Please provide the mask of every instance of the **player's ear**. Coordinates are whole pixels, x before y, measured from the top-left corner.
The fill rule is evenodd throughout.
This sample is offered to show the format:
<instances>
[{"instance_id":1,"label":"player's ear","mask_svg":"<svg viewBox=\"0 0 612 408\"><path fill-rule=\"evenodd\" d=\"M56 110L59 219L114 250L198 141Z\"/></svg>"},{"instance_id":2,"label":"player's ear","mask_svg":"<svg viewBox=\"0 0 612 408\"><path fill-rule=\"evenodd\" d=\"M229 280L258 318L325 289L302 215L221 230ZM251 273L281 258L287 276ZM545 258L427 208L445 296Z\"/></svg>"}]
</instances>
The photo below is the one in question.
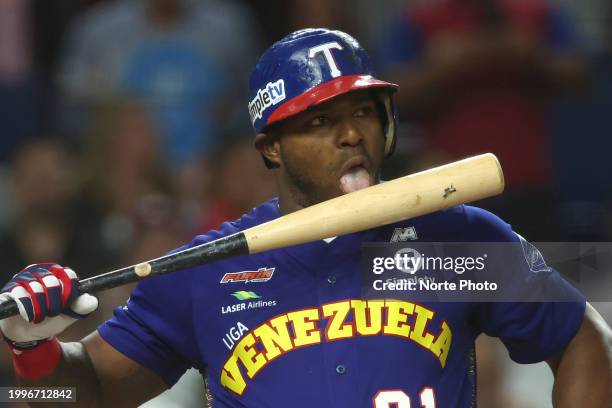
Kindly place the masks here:
<instances>
[{"instance_id":1,"label":"player's ear","mask_svg":"<svg viewBox=\"0 0 612 408\"><path fill-rule=\"evenodd\" d=\"M276 168L281 166L281 152L279 139L272 131L267 133L259 133L255 138L254 146L260 152L265 163L268 168Z\"/></svg>"}]
</instances>

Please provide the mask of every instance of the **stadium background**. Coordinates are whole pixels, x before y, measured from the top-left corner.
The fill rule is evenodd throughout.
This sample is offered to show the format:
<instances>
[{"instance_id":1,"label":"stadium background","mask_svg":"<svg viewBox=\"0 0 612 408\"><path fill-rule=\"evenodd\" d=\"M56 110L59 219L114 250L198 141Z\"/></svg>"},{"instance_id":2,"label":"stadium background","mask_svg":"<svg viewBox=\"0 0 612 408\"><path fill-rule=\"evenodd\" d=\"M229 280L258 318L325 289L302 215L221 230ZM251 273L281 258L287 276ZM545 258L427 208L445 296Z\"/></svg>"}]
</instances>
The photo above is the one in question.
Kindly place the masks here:
<instances>
[{"instance_id":1,"label":"stadium background","mask_svg":"<svg viewBox=\"0 0 612 408\"><path fill-rule=\"evenodd\" d=\"M193 236L236 217L275 194L272 179L252 147L252 134L248 121L246 89L249 70L265 47L294 29L310 26L338 28L353 34L369 50L379 71L397 73L388 48L402 43L389 29L416 7L434 5L441 0L217 0L1 0L0 9L0 255L4 282L28 263L52 260L71 267L84 277L157 256L184 243ZM612 233L612 159L612 4L605 0L551 0L551 6L566 13L585 74L573 91L555 93L545 101L545 131L540 135L501 142L500 149L518 143L525 154L511 159L522 168L535 167L529 152L540 152L542 162L549 163L548 174L535 185L510 182L511 190L502 199L481 203L503 217L528 238L537 241L610 241ZM547 407L553 378L544 364L522 367L512 363L497 342L479 339L479 399L481 407ZM383 174L388 179L452 158L452 152L431 149L419 118L404 114L396 153ZM61 336L65 340L76 340L92 330L128 297L128 287L102 293L99 311ZM171 393L146 406L202 406L202 384L192 372ZM7 349L0 352L0 386L15 383ZM597 302L596 307L612 322L612 304ZM479 154L479 146L467 146Z\"/></svg>"}]
</instances>

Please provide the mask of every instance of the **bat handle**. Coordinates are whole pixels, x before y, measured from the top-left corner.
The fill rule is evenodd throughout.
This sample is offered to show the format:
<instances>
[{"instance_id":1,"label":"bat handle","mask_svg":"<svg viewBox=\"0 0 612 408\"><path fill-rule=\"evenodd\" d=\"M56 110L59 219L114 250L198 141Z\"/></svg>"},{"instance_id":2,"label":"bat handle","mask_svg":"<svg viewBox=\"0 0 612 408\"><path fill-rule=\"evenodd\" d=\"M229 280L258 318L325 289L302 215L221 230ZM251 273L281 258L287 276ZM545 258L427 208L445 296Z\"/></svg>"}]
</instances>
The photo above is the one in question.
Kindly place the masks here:
<instances>
[{"instance_id":1,"label":"bat handle","mask_svg":"<svg viewBox=\"0 0 612 408\"><path fill-rule=\"evenodd\" d=\"M125 284L134 282L142 278L136 271L140 270L145 267L148 263L141 264L123 268L90 278L80 280L78 286L78 295L85 293L94 293L119 286ZM0 303L0 320L10 317L19 313L18 305L12 298ZM168 257L164 257L159 260L163 261ZM151 267L147 266L149 272Z\"/></svg>"},{"instance_id":2,"label":"bat handle","mask_svg":"<svg viewBox=\"0 0 612 408\"><path fill-rule=\"evenodd\" d=\"M12 299L8 299L0 304L0 320L6 318L19 314L19 310L16 302Z\"/></svg>"},{"instance_id":3,"label":"bat handle","mask_svg":"<svg viewBox=\"0 0 612 408\"><path fill-rule=\"evenodd\" d=\"M169 254L153 260L115 270L93 277L79 280L78 293L95 293L151 277L168 273L225 258L232 256L246 255L249 253L247 241L243 233L239 232L228 236L177 252ZM18 314L19 310L13 298L0 303L0 320Z\"/></svg>"}]
</instances>

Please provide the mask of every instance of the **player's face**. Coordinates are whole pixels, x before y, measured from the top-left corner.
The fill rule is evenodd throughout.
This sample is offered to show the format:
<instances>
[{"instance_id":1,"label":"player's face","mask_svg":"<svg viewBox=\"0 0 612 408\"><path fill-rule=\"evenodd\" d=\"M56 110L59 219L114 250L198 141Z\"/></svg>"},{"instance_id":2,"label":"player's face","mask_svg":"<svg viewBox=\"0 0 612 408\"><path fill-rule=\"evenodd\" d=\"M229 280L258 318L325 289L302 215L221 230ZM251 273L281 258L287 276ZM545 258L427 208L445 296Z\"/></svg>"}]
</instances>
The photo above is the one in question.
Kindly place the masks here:
<instances>
[{"instance_id":1,"label":"player's face","mask_svg":"<svg viewBox=\"0 0 612 408\"><path fill-rule=\"evenodd\" d=\"M291 194L293 200L301 207L310 205L370 186L378 181L380 168L384 154L384 140L382 124L376 103L371 93L366 90L352 92L339 96L328 102L321 104L286 121L280 128L278 140L281 188L286 188Z\"/></svg>"}]
</instances>

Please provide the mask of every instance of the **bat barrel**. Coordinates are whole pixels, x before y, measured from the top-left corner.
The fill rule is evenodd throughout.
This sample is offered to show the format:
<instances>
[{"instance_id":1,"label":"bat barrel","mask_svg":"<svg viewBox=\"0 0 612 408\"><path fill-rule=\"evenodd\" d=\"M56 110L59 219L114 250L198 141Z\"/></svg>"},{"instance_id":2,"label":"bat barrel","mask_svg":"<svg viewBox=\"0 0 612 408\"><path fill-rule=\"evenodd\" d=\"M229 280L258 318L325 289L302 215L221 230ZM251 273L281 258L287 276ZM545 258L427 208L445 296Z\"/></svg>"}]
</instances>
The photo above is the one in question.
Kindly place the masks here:
<instances>
[{"instance_id":1,"label":"bat barrel","mask_svg":"<svg viewBox=\"0 0 612 408\"><path fill-rule=\"evenodd\" d=\"M385 182L308 207L264 224L259 225L244 231L249 244L250 253L260 252L282 246L288 246L368 229L427 214L461 204L471 202L499 194L504 190L504 179L501 167L495 155L487 153Z\"/></svg>"},{"instance_id":2,"label":"bat barrel","mask_svg":"<svg viewBox=\"0 0 612 408\"><path fill-rule=\"evenodd\" d=\"M501 193L504 187L504 180L500 165L496 157L491 153L473 157L376 185L314 205L232 235L143 263L103 274L80 282L80 293L96 292L151 277L230 257L255 253L360 231L423 215L464 203L475 201ZM0 319L16 314L18 310L14 302L0 303Z\"/></svg>"}]
</instances>

